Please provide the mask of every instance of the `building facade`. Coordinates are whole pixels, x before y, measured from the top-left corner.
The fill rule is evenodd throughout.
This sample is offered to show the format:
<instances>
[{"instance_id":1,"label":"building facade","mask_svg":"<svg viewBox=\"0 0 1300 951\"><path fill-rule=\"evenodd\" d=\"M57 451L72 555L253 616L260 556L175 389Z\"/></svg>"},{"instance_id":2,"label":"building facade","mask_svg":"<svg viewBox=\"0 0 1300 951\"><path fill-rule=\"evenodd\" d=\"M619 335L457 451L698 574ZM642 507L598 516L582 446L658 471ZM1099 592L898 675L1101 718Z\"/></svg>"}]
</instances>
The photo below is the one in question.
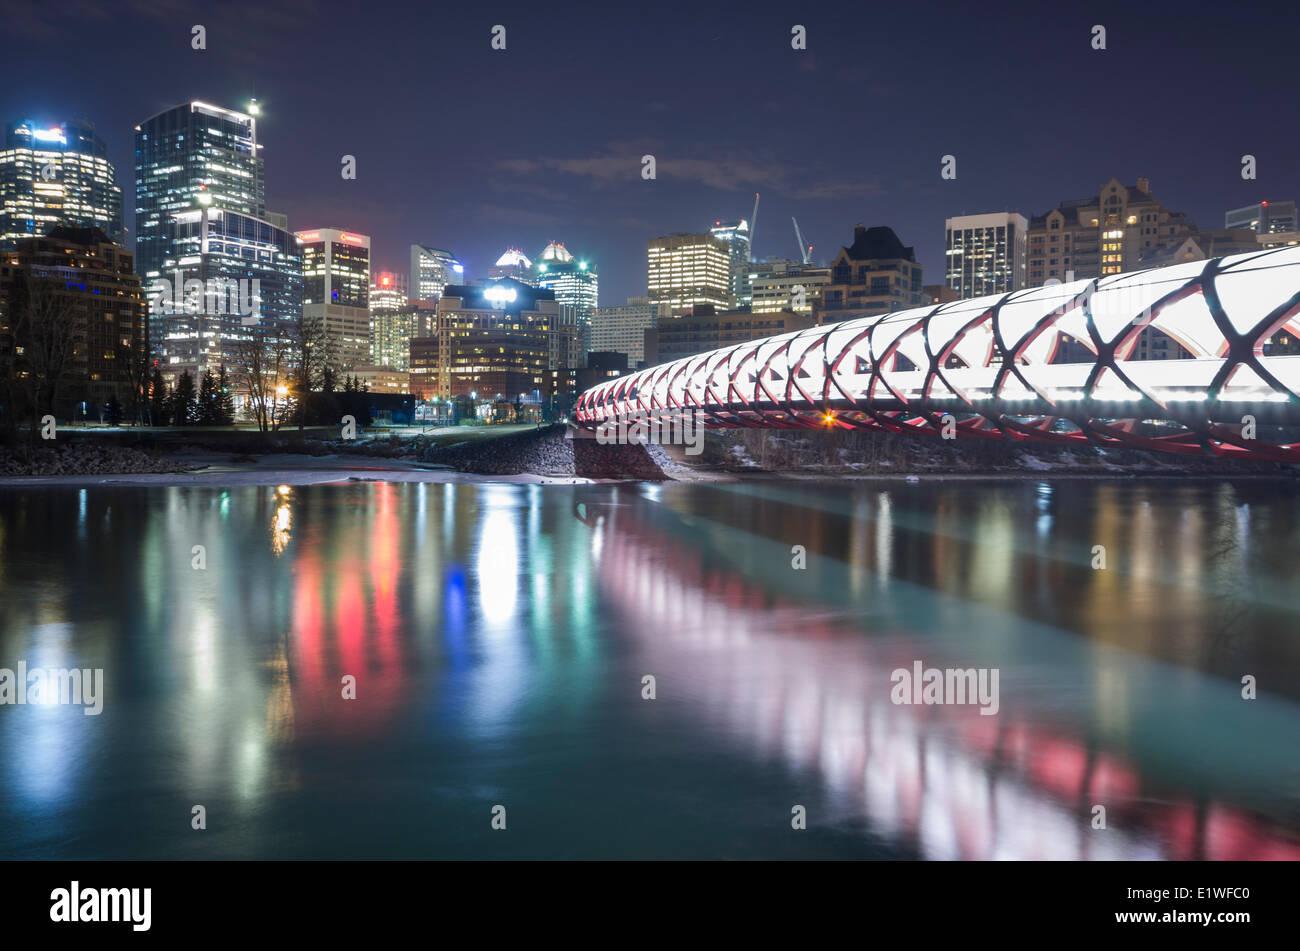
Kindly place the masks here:
<instances>
[{"instance_id":1,"label":"building facade","mask_svg":"<svg viewBox=\"0 0 1300 951\"><path fill-rule=\"evenodd\" d=\"M1148 178L1139 178L1134 186L1125 186L1116 178L1102 185L1097 196L1065 201L1058 208L1030 220L1028 242L1028 286L1039 286L1049 281L1092 278L1139 268L1142 257L1177 248L1197 229L1184 213L1169 210L1152 195Z\"/></svg>"},{"instance_id":2,"label":"building facade","mask_svg":"<svg viewBox=\"0 0 1300 951\"><path fill-rule=\"evenodd\" d=\"M302 260L303 283L303 316L306 321L321 321L331 349L333 366L343 371L371 364L369 292L370 284L370 236L329 228L297 232L296 238Z\"/></svg>"},{"instance_id":3,"label":"building facade","mask_svg":"<svg viewBox=\"0 0 1300 951\"><path fill-rule=\"evenodd\" d=\"M864 316L921 306L925 300L923 288L923 268L915 259L914 249L903 245L893 230L887 227L866 228L860 224L855 228L853 244L841 248L831 265L831 279L822 289L821 301L816 309L819 324L834 322L853 316Z\"/></svg>"},{"instance_id":4,"label":"building facade","mask_svg":"<svg viewBox=\"0 0 1300 951\"><path fill-rule=\"evenodd\" d=\"M961 299L959 293L945 284L938 284L932 285L928 284L923 286L923 296L926 304L933 304L950 303Z\"/></svg>"},{"instance_id":5,"label":"building facade","mask_svg":"<svg viewBox=\"0 0 1300 951\"><path fill-rule=\"evenodd\" d=\"M370 393L393 394L404 394L410 392L409 379L409 372L392 366L371 366L356 367L352 374Z\"/></svg>"},{"instance_id":6,"label":"building facade","mask_svg":"<svg viewBox=\"0 0 1300 951\"><path fill-rule=\"evenodd\" d=\"M730 220L717 219L709 230L711 234L725 241L729 248L729 291L731 295L731 305L737 307L746 306L751 302L747 295L748 287L745 277L747 268L751 259L751 231L750 224L746 219Z\"/></svg>"},{"instance_id":7,"label":"building facade","mask_svg":"<svg viewBox=\"0 0 1300 951\"><path fill-rule=\"evenodd\" d=\"M532 261L519 249L509 247L489 269L488 274L489 280L498 280L508 278L533 286L537 285L536 274Z\"/></svg>"},{"instance_id":8,"label":"building facade","mask_svg":"<svg viewBox=\"0 0 1300 951\"><path fill-rule=\"evenodd\" d=\"M370 364L377 367L391 367L406 371L409 367L409 344L414 328L414 313L409 305L405 275L384 271L376 275L371 284L369 298L370 322Z\"/></svg>"},{"instance_id":9,"label":"building facade","mask_svg":"<svg viewBox=\"0 0 1300 951\"><path fill-rule=\"evenodd\" d=\"M648 264L647 277L648 296L653 304L662 305L668 315L679 316L692 311L699 304L721 309L731 307L731 247L724 239L711 234L677 234L652 239L648 242L647 257Z\"/></svg>"},{"instance_id":10,"label":"building facade","mask_svg":"<svg viewBox=\"0 0 1300 951\"><path fill-rule=\"evenodd\" d=\"M627 298L627 304L597 308L592 319L589 352L620 353L625 357L624 368L635 368L641 364L645 356L645 333L656 326L658 317L656 307L647 296Z\"/></svg>"},{"instance_id":11,"label":"building facade","mask_svg":"<svg viewBox=\"0 0 1300 951\"><path fill-rule=\"evenodd\" d=\"M584 352L590 348L592 317L599 304L598 273L594 263L584 259L575 258L561 243L552 242L542 251L534 265L538 288L552 290L558 303L572 306L576 314Z\"/></svg>"},{"instance_id":12,"label":"building facade","mask_svg":"<svg viewBox=\"0 0 1300 951\"><path fill-rule=\"evenodd\" d=\"M68 122L46 128L28 118L9 122L5 129L5 146L0 152L0 248L11 248L18 240L43 235L56 225L74 228L98 228L113 242L121 244L124 240L122 193L115 181L115 167L107 160L107 147L88 123Z\"/></svg>"},{"instance_id":13,"label":"building facade","mask_svg":"<svg viewBox=\"0 0 1300 951\"><path fill-rule=\"evenodd\" d=\"M662 319L654 330L646 333L646 364L652 365L707 352L731 345L816 326L813 316L807 313L780 312L756 313L748 309L714 311L707 307L701 307L692 315Z\"/></svg>"},{"instance_id":14,"label":"building facade","mask_svg":"<svg viewBox=\"0 0 1300 951\"><path fill-rule=\"evenodd\" d=\"M1225 213L1225 228L1232 229L1246 228L1261 234L1291 233L1298 231L1296 203L1292 201L1276 202L1263 201L1241 208L1231 210Z\"/></svg>"},{"instance_id":15,"label":"building facade","mask_svg":"<svg viewBox=\"0 0 1300 951\"><path fill-rule=\"evenodd\" d=\"M410 252L411 256L409 292L411 299L437 300L447 285L464 283L464 267L450 251L413 243Z\"/></svg>"},{"instance_id":16,"label":"building facade","mask_svg":"<svg viewBox=\"0 0 1300 951\"><path fill-rule=\"evenodd\" d=\"M993 294L1001 294L1026 287L1028 278L1027 257L1027 239L1028 221L1020 214L1006 212L953 217L945 221L946 251L946 285L957 292L960 299Z\"/></svg>"},{"instance_id":17,"label":"building facade","mask_svg":"<svg viewBox=\"0 0 1300 951\"><path fill-rule=\"evenodd\" d=\"M38 379L57 373L52 361L58 359L59 384L52 408L59 419L101 419L107 402L114 399L129 413L149 371L146 346L147 309L141 280L134 272L134 256L96 228L72 228L56 224L45 236L22 239L0 255L0 381L7 383L0 391L0 418L25 416L35 405L16 405L41 401L33 387Z\"/></svg>"},{"instance_id":18,"label":"building facade","mask_svg":"<svg viewBox=\"0 0 1300 951\"><path fill-rule=\"evenodd\" d=\"M266 212L262 162L254 115L194 100L161 112L135 127L136 262L151 304L150 346L169 384L185 370L197 377L210 368L240 364L244 345L257 334L286 346L302 316L302 269L296 240L283 226L285 218Z\"/></svg>"},{"instance_id":19,"label":"building facade","mask_svg":"<svg viewBox=\"0 0 1300 951\"><path fill-rule=\"evenodd\" d=\"M497 399L554 407L572 399L571 380L580 360L576 314L571 306L557 304L552 293L509 278L471 286L449 285L439 300L433 336L412 338L410 346L410 392L422 399L448 400L459 397L488 400Z\"/></svg>"},{"instance_id":20,"label":"building facade","mask_svg":"<svg viewBox=\"0 0 1300 951\"><path fill-rule=\"evenodd\" d=\"M752 282L750 291L752 302L750 306L755 314L788 311L803 314L812 314L821 301L823 289L831 281L831 269L827 267L806 266L800 264L792 267L784 273L757 277Z\"/></svg>"}]
</instances>

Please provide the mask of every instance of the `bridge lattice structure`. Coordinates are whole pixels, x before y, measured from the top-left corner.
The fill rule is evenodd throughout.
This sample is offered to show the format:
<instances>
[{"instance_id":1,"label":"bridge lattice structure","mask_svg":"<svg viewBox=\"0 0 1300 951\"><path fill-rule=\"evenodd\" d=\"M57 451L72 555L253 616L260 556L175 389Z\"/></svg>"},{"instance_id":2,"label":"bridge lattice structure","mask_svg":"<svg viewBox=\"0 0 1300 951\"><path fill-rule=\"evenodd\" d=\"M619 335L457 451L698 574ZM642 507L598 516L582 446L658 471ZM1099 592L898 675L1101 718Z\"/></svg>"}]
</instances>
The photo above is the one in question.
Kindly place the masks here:
<instances>
[{"instance_id":1,"label":"bridge lattice structure","mask_svg":"<svg viewBox=\"0 0 1300 951\"><path fill-rule=\"evenodd\" d=\"M662 425L684 415L707 427L842 428L1166 451L1300 462L1300 247L1284 247L851 319L752 341L681 359L612 379L580 394L575 413L577 424L590 428L657 418Z\"/></svg>"}]
</instances>

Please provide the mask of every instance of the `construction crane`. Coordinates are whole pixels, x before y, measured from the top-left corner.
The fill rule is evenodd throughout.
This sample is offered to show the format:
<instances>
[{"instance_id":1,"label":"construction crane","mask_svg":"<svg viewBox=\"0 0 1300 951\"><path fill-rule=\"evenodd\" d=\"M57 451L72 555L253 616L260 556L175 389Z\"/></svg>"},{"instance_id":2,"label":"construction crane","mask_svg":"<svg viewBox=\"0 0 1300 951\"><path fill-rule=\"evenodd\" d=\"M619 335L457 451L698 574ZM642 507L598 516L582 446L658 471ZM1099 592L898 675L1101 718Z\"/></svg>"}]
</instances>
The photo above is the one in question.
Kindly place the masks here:
<instances>
[{"instance_id":1,"label":"construction crane","mask_svg":"<svg viewBox=\"0 0 1300 951\"><path fill-rule=\"evenodd\" d=\"M792 216L792 221L800 251L803 265L807 265L811 263L811 253L813 249L813 245L807 244L800 230L796 219Z\"/></svg>"},{"instance_id":2,"label":"construction crane","mask_svg":"<svg viewBox=\"0 0 1300 951\"><path fill-rule=\"evenodd\" d=\"M756 231L756 222L759 204L760 194L756 193L753 208L749 225L750 260L757 260L754 254L754 238Z\"/></svg>"}]
</instances>

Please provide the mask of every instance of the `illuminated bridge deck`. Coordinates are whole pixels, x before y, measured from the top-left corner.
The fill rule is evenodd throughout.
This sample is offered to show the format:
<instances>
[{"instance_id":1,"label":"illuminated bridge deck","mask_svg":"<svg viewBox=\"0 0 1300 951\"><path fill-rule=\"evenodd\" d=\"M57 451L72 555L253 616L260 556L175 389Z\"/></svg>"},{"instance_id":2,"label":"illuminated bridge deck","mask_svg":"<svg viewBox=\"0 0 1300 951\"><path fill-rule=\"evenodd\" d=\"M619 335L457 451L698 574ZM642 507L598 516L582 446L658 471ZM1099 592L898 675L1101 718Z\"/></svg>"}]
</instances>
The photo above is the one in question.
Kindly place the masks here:
<instances>
[{"instance_id":1,"label":"illuminated bridge deck","mask_svg":"<svg viewBox=\"0 0 1300 951\"><path fill-rule=\"evenodd\" d=\"M577 422L591 428L655 416L691 415L708 427L861 428L991 438L1093 444L1295 461L1300 458L1300 247L1287 247L848 320L754 341L675 361L602 383L579 396Z\"/></svg>"}]
</instances>

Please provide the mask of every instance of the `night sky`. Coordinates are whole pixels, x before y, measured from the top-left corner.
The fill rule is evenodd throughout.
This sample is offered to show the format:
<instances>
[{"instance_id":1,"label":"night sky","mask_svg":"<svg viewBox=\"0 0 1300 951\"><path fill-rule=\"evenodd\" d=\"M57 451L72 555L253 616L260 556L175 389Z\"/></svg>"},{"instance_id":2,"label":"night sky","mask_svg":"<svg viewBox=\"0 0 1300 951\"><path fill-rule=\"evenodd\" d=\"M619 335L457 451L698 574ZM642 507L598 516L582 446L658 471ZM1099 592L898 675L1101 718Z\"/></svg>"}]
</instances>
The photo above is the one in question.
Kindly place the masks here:
<instances>
[{"instance_id":1,"label":"night sky","mask_svg":"<svg viewBox=\"0 0 1300 951\"><path fill-rule=\"evenodd\" d=\"M510 245L534 255L552 239L600 267L602 305L645 293L645 242L654 235L704 229L717 217L749 217L755 190L762 193L755 253L794 257L793 214L823 262L850 240L854 224L889 225L916 250L928 283L941 283L945 216L1005 210L1040 215L1063 199L1091 195L1113 175L1128 184L1146 175L1157 198L1207 227L1222 227L1224 210L1262 199L1300 199L1300 128L1296 114L1300 16L1279 3L1254 11L1244 4L1158 4L806 3L426 3L397 6L323 2L193 4L168 0L109 3L6 0L0 63L0 118L89 119L108 144L124 193L128 234L133 234L133 125L164 108L196 98L239 109L253 96L261 102L268 209L287 213L291 229L338 226L373 236L374 268L407 271L412 241L453 249L476 278ZM642 181L640 155L657 156L658 181ZM1258 181L1241 180L1241 155L1258 157ZM807 26L808 51L790 49L790 27ZM190 49L191 25L207 27L207 51ZM942 155L957 156L957 180L940 180ZM490 49L492 25L507 26L507 50ZM358 157L356 181L339 176L344 153ZM1092 25L1106 25L1108 50L1091 49Z\"/></svg>"}]
</instances>

